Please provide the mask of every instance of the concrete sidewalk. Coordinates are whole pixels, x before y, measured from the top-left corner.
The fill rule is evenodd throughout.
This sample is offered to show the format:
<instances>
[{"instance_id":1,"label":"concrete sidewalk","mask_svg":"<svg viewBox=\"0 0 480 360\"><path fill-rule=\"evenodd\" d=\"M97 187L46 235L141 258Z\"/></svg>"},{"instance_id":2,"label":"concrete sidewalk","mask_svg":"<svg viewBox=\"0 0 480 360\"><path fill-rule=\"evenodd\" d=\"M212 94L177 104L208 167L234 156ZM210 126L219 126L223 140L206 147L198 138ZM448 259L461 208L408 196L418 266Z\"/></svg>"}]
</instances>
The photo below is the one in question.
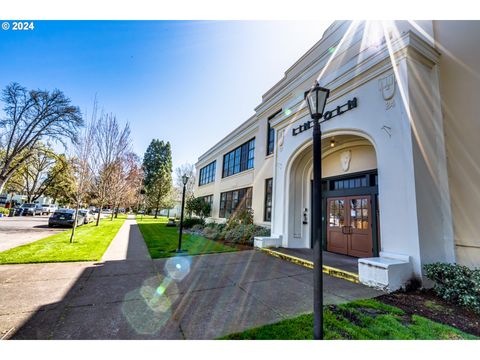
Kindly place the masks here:
<instances>
[{"instance_id":1,"label":"concrete sidewalk","mask_svg":"<svg viewBox=\"0 0 480 360\"><path fill-rule=\"evenodd\" d=\"M146 260L128 259L130 243L127 247L127 259L101 262L15 265L0 265L0 338L23 339L211 339L313 311L313 275L311 270L273 257L254 250L196 256L184 256L166 259ZM340 303L361 298L370 298L383 293L361 285L324 275L324 304ZM125 254L125 238L137 239L135 223L129 220L125 232L129 236L119 236L120 241L112 245L112 255L116 246L123 249L116 254Z\"/></svg>"},{"instance_id":2,"label":"concrete sidewalk","mask_svg":"<svg viewBox=\"0 0 480 360\"><path fill-rule=\"evenodd\" d=\"M151 258L140 231L137 224L134 216L130 215L120 229L103 256L101 261L132 260L150 260Z\"/></svg>"}]
</instances>

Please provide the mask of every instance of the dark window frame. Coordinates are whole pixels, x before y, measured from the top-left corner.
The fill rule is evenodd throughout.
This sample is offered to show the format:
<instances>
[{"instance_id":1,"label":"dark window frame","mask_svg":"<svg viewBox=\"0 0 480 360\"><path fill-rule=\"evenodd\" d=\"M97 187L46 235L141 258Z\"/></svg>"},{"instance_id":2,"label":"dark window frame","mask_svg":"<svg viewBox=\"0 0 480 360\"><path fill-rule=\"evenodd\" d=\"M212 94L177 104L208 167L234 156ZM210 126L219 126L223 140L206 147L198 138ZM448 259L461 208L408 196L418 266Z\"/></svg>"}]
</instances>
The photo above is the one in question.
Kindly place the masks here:
<instances>
[{"instance_id":1,"label":"dark window frame","mask_svg":"<svg viewBox=\"0 0 480 360\"><path fill-rule=\"evenodd\" d=\"M200 169L199 174L199 186L202 186L211 183L215 181L216 165L216 159Z\"/></svg>"},{"instance_id":2,"label":"dark window frame","mask_svg":"<svg viewBox=\"0 0 480 360\"><path fill-rule=\"evenodd\" d=\"M213 194L209 194L211 195L206 195L201 197L203 200L204 201L210 204L210 208L211 208L209 216L211 217L212 216L213 208Z\"/></svg>"},{"instance_id":3,"label":"dark window frame","mask_svg":"<svg viewBox=\"0 0 480 360\"><path fill-rule=\"evenodd\" d=\"M264 221L267 222L271 222L272 215L273 195L273 178L269 178L265 179L265 186L264 207Z\"/></svg>"},{"instance_id":4,"label":"dark window frame","mask_svg":"<svg viewBox=\"0 0 480 360\"><path fill-rule=\"evenodd\" d=\"M224 192L223 191L220 195L219 218L228 218L237 211L243 209L252 209L253 187L247 187Z\"/></svg>"},{"instance_id":5,"label":"dark window frame","mask_svg":"<svg viewBox=\"0 0 480 360\"><path fill-rule=\"evenodd\" d=\"M237 174L250 169L254 168L255 146L255 137L223 155L222 178L223 178Z\"/></svg>"},{"instance_id":6,"label":"dark window frame","mask_svg":"<svg viewBox=\"0 0 480 360\"><path fill-rule=\"evenodd\" d=\"M270 121L280 113L282 112L282 108L267 118L267 135L266 152L266 156L268 156L274 153L275 145L275 133L274 129L270 126Z\"/></svg>"}]
</instances>

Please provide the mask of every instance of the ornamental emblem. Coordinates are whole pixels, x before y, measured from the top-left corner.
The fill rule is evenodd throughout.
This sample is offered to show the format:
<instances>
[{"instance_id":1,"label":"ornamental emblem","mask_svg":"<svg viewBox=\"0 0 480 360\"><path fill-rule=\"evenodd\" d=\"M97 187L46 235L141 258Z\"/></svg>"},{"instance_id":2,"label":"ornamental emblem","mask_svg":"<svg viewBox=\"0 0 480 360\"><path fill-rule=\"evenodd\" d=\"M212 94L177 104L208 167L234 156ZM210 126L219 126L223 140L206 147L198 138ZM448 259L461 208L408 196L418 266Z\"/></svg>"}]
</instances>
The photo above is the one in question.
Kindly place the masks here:
<instances>
[{"instance_id":1,"label":"ornamental emblem","mask_svg":"<svg viewBox=\"0 0 480 360\"><path fill-rule=\"evenodd\" d=\"M352 156L351 150L349 150L342 152L340 155L340 160L343 171L345 172L349 170L351 159L351 154Z\"/></svg>"},{"instance_id":2,"label":"ornamental emblem","mask_svg":"<svg viewBox=\"0 0 480 360\"><path fill-rule=\"evenodd\" d=\"M391 74L387 76L378 80L379 87L379 91L381 91L386 106L386 110L390 109L390 108L394 107L395 103L394 101L395 85L395 78L393 74Z\"/></svg>"}]
</instances>

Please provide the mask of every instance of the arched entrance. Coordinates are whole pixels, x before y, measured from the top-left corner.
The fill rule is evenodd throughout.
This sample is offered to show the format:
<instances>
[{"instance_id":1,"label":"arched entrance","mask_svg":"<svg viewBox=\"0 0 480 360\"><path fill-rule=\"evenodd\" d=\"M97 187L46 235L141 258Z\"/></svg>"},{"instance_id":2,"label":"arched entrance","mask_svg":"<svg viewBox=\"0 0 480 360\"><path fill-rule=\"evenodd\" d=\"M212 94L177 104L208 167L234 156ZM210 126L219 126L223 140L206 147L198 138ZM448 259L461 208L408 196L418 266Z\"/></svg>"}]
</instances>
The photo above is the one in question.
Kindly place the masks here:
<instances>
[{"instance_id":1,"label":"arched entrance","mask_svg":"<svg viewBox=\"0 0 480 360\"><path fill-rule=\"evenodd\" d=\"M322 207L323 211L321 215L323 223L323 245L325 250L355 257L365 257L378 256L379 246L379 216L377 163L375 149L371 142L366 138L355 134L337 134L322 139L323 201ZM287 175L287 197L288 247L295 248L305 248L312 247L311 234L312 215L312 190L313 171L312 164L313 157L311 141L298 149L292 157Z\"/></svg>"}]
</instances>

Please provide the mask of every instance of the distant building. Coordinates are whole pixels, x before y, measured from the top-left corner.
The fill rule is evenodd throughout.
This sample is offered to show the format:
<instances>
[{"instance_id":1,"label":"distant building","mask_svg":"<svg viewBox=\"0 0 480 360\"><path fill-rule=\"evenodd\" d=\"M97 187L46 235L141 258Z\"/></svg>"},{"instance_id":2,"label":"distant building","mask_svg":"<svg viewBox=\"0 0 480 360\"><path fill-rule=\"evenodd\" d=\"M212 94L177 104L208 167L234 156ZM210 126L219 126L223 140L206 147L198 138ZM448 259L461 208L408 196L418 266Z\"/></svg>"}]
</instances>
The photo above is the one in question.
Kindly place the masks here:
<instances>
[{"instance_id":1,"label":"distant building","mask_svg":"<svg viewBox=\"0 0 480 360\"><path fill-rule=\"evenodd\" d=\"M240 208L252 208L256 224L272 227L271 238L256 239L256 246L279 246L291 248L310 248L312 215L312 132L309 113L304 102L304 95L322 71L320 85L331 89L323 124L323 214L318 214L324 223L323 244L324 250L359 258L360 281L370 285L397 288L412 278L422 278L422 265L436 261L461 263L472 267L480 267L480 223L477 218L480 208L480 169L478 103L480 91L480 21L395 21L379 34L370 23L336 21L327 29L321 40L287 70L283 78L265 93L253 116L199 157L196 167L198 181L194 195L203 197L212 204L212 221L223 221Z\"/></svg>"},{"instance_id":2,"label":"distant building","mask_svg":"<svg viewBox=\"0 0 480 360\"><path fill-rule=\"evenodd\" d=\"M0 207L5 207L7 203L7 202L11 202L12 199L14 203L15 204L19 204L19 205L27 202L27 195L21 194L13 194L7 193L9 194L0 194ZM53 204L53 198L46 196L42 196L37 199L38 200L33 201L33 203L38 204Z\"/></svg>"}]
</instances>

